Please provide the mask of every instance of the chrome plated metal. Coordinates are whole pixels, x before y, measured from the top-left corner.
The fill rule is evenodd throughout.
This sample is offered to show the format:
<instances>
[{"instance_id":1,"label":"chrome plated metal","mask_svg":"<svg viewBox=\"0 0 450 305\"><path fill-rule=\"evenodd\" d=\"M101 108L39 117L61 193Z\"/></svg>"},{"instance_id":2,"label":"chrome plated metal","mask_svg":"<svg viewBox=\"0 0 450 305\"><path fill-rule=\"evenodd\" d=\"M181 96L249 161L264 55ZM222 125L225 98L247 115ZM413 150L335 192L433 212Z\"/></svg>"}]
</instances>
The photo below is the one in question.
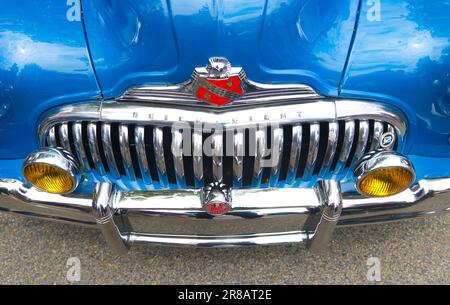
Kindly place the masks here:
<instances>
[{"instance_id":1,"label":"chrome plated metal","mask_svg":"<svg viewBox=\"0 0 450 305\"><path fill-rule=\"evenodd\" d=\"M130 150L130 145L128 125L120 124L119 127L119 137L120 151L126 176L129 180L128 182L135 188L139 188L137 181Z\"/></svg>"},{"instance_id":2,"label":"chrome plated metal","mask_svg":"<svg viewBox=\"0 0 450 305\"><path fill-rule=\"evenodd\" d=\"M315 251L319 251L325 248L329 241L340 217L343 203L341 191L339 182L334 180L322 180L318 182L316 189L321 203L321 208L322 210L319 222L315 230L308 239L308 245L311 250Z\"/></svg>"},{"instance_id":3,"label":"chrome plated metal","mask_svg":"<svg viewBox=\"0 0 450 305\"><path fill-rule=\"evenodd\" d=\"M243 166L244 146L244 132L242 129L238 129L234 131L233 144L233 173L234 179L238 182L235 184L242 185Z\"/></svg>"},{"instance_id":4,"label":"chrome plated metal","mask_svg":"<svg viewBox=\"0 0 450 305\"><path fill-rule=\"evenodd\" d=\"M333 171L337 174L338 174L343 171L344 167L345 167L351 151L352 144L354 139L355 131L355 125L354 121L346 121L345 124L345 130L344 139L337 164L335 170Z\"/></svg>"},{"instance_id":5,"label":"chrome plated metal","mask_svg":"<svg viewBox=\"0 0 450 305\"><path fill-rule=\"evenodd\" d=\"M154 147L155 161L158 173L160 184L162 188L168 187L168 181L166 173L166 168L164 155L163 140L163 132L162 128L157 127L153 129L153 141Z\"/></svg>"},{"instance_id":6,"label":"chrome plated metal","mask_svg":"<svg viewBox=\"0 0 450 305\"><path fill-rule=\"evenodd\" d=\"M314 123L310 125L310 132L309 151L308 155L304 174L304 179L308 179L312 176L315 165L317 158L319 148L320 134L320 126L318 123Z\"/></svg>"},{"instance_id":7,"label":"chrome plated metal","mask_svg":"<svg viewBox=\"0 0 450 305\"><path fill-rule=\"evenodd\" d=\"M71 149L69 139L68 128L68 124L66 123L62 123L59 127L59 134L60 144L59 146L64 148L67 151L71 151Z\"/></svg>"},{"instance_id":8,"label":"chrome plated metal","mask_svg":"<svg viewBox=\"0 0 450 305\"><path fill-rule=\"evenodd\" d=\"M108 229L105 236L114 236L113 242L117 242L119 236L126 245L137 244L155 244L193 246L236 246L293 242L307 242L323 226L315 220L323 215L333 216L339 212L338 196L331 186L327 192L311 188L242 189L233 191L233 211L219 217L207 218L205 213L201 208L198 191L194 190L174 191L154 191L150 197L148 192L128 192L112 191L112 186L100 186L95 193L96 203L94 207L91 193L80 193L68 195L49 194L28 186L17 180L0 179L0 211L46 219L101 228L95 219L107 219L107 223L112 219L101 215L113 215L112 220L116 227L116 231ZM398 195L382 198L367 198L354 192L342 193L342 210L337 225L344 226L385 222L441 213L450 211L450 178L422 180ZM323 213L325 205L332 214Z\"/></svg>"},{"instance_id":9,"label":"chrome plated metal","mask_svg":"<svg viewBox=\"0 0 450 305\"><path fill-rule=\"evenodd\" d=\"M376 150L380 145L380 138L383 132L383 124L380 122L378 121L374 123L374 132L372 142L372 144L370 148L371 151Z\"/></svg>"},{"instance_id":10,"label":"chrome plated metal","mask_svg":"<svg viewBox=\"0 0 450 305\"><path fill-rule=\"evenodd\" d=\"M60 169L69 175L73 183L73 188L64 194L72 193L78 186L80 182L81 178L81 171L80 166L76 159L67 151L61 148L47 147L34 152L27 156L23 163L22 168L22 172L25 179L26 179L25 170L28 166L32 166L34 164L46 164Z\"/></svg>"},{"instance_id":11,"label":"chrome plated metal","mask_svg":"<svg viewBox=\"0 0 450 305\"><path fill-rule=\"evenodd\" d=\"M172 132L172 154L174 158L174 165L177 184L179 188L185 187L185 174L183 160L183 135L181 131L180 130L176 130Z\"/></svg>"},{"instance_id":12,"label":"chrome plated metal","mask_svg":"<svg viewBox=\"0 0 450 305\"><path fill-rule=\"evenodd\" d=\"M330 172L335 155L338 143L339 128L339 124L336 122L333 122L329 123L328 139L327 148L325 152L323 164L320 171L319 176L324 177Z\"/></svg>"},{"instance_id":13,"label":"chrome plated metal","mask_svg":"<svg viewBox=\"0 0 450 305\"><path fill-rule=\"evenodd\" d=\"M282 159L283 149L284 136L283 132L283 128L277 127L272 130L272 147L271 154L272 152L271 158L272 164L270 180L270 187L274 187L277 185L279 178Z\"/></svg>"},{"instance_id":14,"label":"chrome plated metal","mask_svg":"<svg viewBox=\"0 0 450 305\"><path fill-rule=\"evenodd\" d=\"M258 129L254 131L255 133L255 137L256 143L255 147L253 171L253 177L254 185L259 185L261 181L263 168L262 166L264 156L265 158L267 144L266 141L267 134L266 136L267 128L264 126L258 126ZM249 131L253 133L253 130Z\"/></svg>"},{"instance_id":15,"label":"chrome plated metal","mask_svg":"<svg viewBox=\"0 0 450 305\"><path fill-rule=\"evenodd\" d=\"M193 141L192 139L193 147L193 163L194 175L197 182L196 185L200 184L200 181L202 181L204 173L203 170L203 147L202 130L197 128L194 128L193 133Z\"/></svg>"},{"instance_id":16,"label":"chrome plated metal","mask_svg":"<svg viewBox=\"0 0 450 305\"><path fill-rule=\"evenodd\" d=\"M406 120L401 113L382 104L351 100L338 100L322 97L294 102L269 103L262 105L253 104L224 111L201 107L193 108L179 104L177 108L163 103L144 103L103 101L100 108L84 103L74 105L58 107L45 114L39 128L41 145L45 146L45 138L51 138L50 130L64 134L66 124L88 124L87 139L80 138L89 143L89 152L85 151L85 155L91 155L94 167L91 173L98 182L116 181L123 186L123 190L199 188L205 185L205 170L211 170L204 166L203 143L207 137L205 131L194 129L191 133L193 156L174 156L171 148L183 145L179 135L164 136L165 128L171 128L172 124L182 121L190 126L215 126L222 131L232 131L233 139L226 139L226 143L233 141L233 152L227 152L222 146L225 132L214 135L212 174L214 180L223 179L230 171L224 171L224 157L233 157L232 188L261 187L260 181L267 187L298 187L304 181L312 181L318 177L326 179L351 172L358 161L370 147L380 148L376 139L377 130L385 124L395 131L396 144L386 149L403 150L402 140L406 130ZM276 143L272 160L270 175L262 181L263 168L260 164L261 154L257 155L253 164L245 164L245 151L246 145L245 132L264 125L272 127L273 139ZM132 146L120 141L119 136L126 140L124 130L129 128L134 137L136 153L132 153ZM262 88L260 93L270 95L288 87L278 86L272 87L268 85ZM83 155L82 149L88 147L82 143L73 143L74 155ZM253 173L250 182L244 179L244 169L252 165ZM192 163L194 183L189 182L192 176L184 167ZM97 127L103 130L99 141L95 140ZM267 134L265 139L258 133L258 142L267 144ZM123 127L120 132L110 130L116 124ZM319 152L319 145L326 142L326 148ZM78 139L76 129L73 135L74 141ZM123 163L124 170L121 176L119 170ZM264 145L257 145L260 154ZM146 130L154 134L145 136ZM340 124L345 128L339 133ZM137 137L138 131L140 127L141 137ZM226 155L218 154L222 149ZM164 91L163 87L154 90ZM283 163L283 158L289 162Z\"/></svg>"},{"instance_id":17,"label":"chrome plated metal","mask_svg":"<svg viewBox=\"0 0 450 305\"><path fill-rule=\"evenodd\" d=\"M292 141L291 146L289 166L287 180L290 181L294 181L297 171L301 154L302 140L302 126L303 125L299 124L292 127Z\"/></svg>"},{"instance_id":18,"label":"chrome plated metal","mask_svg":"<svg viewBox=\"0 0 450 305\"><path fill-rule=\"evenodd\" d=\"M85 140L83 139L82 134L82 126L80 122L77 122L72 125L72 131L74 140L74 144L77 155L77 159L78 159L83 169L88 171L90 170L90 166L87 157L84 147Z\"/></svg>"},{"instance_id":19,"label":"chrome plated metal","mask_svg":"<svg viewBox=\"0 0 450 305\"><path fill-rule=\"evenodd\" d=\"M416 176L414 168L410 160L404 156L395 152L389 151L376 151L365 156L355 168L354 172L356 188L360 194L365 195L361 190L359 186L361 181L369 174L379 169L396 167L404 169L411 173L411 181L409 185L405 187L405 189L409 188L414 181Z\"/></svg>"},{"instance_id":20,"label":"chrome plated metal","mask_svg":"<svg viewBox=\"0 0 450 305\"><path fill-rule=\"evenodd\" d=\"M47 146L53 147L57 147L58 145L56 141L55 128L56 127L53 127L49 129L47 136Z\"/></svg>"},{"instance_id":21,"label":"chrome plated metal","mask_svg":"<svg viewBox=\"0 0 450 305\"><path fill-rule=\"evenodd\" d=\"M98 227L100 228L107 243L115 252L123 254L128 252L128 245L123 241L119 230L115 224L113 219L114 213L114 209L113 205L118 195L114 188L113 184L106 183L96 184L95 194L92 203L92 210Z\"/></svg>"},{"instance_id":22,"label":"chrome plated metal","mask_svg":"<svg viewBox=\"0 0 450 305\"><path fill-rule=\"evenodd\" d=\"M120 179L120 175L117 164L115 158L113 150L111 135L111 124L107 123L101 125L101 137L105 154L107 165L109 170L112 177L116 179Z\"/></svg>"},{"instance_id":23,"label":"chrome plated metal","mask_svg":"<svg viewBox=\"0 0 450 305\"><path fill-rule=\"evenodd\" d=\"M212 165L213 176L216 182L221 182L223 178L223 156L224 152L223 143L223 137L222 132L215 132L212 136L212 160L213 164Z\"/></svg>"},{"instance_id":24,"label":"chrome plated metal","mask_svg":"<svg viewBox=\"0 0 450 305\"><path fill-rule=\"evenodd\" d=\"M146 150L145 139L145 128L141 126L135 126L135 141L138 163L141 174L142 179L147 186L152 185L152 181L151 177L150 168L148 163Z\"/></svg>"},{"instance_id":25,"label":"chrome plated metal","mask_svg":"<svg viewBox=\"0 0 450 305\"><path fill-rule=\"evenodd\" d=\"M89 123L87 126L87 139L89 146L95 169L98 173L101 176L105 176L106 172L100 155L100 152L98 144L97 125L98 124L93 123Z\"/></svg>"}]
</instances>

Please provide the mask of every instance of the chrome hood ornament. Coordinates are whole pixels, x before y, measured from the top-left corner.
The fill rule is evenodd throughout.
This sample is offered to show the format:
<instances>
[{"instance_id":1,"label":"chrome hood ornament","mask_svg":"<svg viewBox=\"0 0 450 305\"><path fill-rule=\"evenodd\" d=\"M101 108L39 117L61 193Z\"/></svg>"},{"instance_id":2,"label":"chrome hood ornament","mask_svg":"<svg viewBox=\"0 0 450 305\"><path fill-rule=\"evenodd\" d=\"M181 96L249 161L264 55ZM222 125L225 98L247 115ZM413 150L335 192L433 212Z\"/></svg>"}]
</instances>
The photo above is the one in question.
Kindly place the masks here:
<instances>
[{"instance_id":1,"label":"chrome hood ornament","mask_svg":"<svg viewBox=\"0 0 450 305\"><path fill-rule=\"evenodd\" d=\"M231 204L232 198L231 193L231 189L224 184L220 182L214 182L205 186L202 190L200 196L202 204L202 209L209 214L217 216L225 214L229 212L232 207Z\"/></svg>"}]
</instances>

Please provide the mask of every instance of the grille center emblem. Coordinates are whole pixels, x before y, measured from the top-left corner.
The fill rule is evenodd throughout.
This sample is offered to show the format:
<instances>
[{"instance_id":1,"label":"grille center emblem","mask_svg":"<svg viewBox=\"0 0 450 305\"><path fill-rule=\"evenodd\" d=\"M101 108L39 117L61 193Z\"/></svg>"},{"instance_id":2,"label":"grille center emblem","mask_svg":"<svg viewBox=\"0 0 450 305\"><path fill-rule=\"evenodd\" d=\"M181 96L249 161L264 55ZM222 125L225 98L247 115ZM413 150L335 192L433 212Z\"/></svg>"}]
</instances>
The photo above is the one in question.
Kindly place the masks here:
<instances>
[{"instance_id":1,"label":"grille center emblem","mask_svg":"<svg viewBox=\"0 0 450 305\"><path fill-rule=\"evenodd\" d=\"M242 68L234 68L226 58L220 57L211 57L207 66L202 68L196 68L193 77L193 93L197 99L219 106L224 105L240 98L245 93L243 87L243 82L245 75Z\"/></svg>"},{"instance_id":2,"label":"grille center emblem","mask_svg":"<svg viewBox=\"0 0 450 305\"><path fill-rule=\"evenodd\" d=\"M201 197L202 207L204 211L211 215L215 215L216 216L226 214L231 208L231 189L224 184L219 182L215 182L207 185L203 188L200 197Z\"/></svg>"}]
</instances>

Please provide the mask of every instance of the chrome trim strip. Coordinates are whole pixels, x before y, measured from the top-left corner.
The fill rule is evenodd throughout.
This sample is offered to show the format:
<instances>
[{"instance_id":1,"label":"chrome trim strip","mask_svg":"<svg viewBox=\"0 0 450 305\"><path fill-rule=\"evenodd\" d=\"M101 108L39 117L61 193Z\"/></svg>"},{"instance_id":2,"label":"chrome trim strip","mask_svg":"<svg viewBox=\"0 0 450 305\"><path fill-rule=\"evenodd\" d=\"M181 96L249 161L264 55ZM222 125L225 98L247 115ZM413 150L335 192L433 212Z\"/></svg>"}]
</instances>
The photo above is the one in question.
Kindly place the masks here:
<instances>
[{"instance_id":1,"label":"chrome trim strip","mask_svg":"<svg viewBox=\"0 0 450 305\"><path fill-rule=\"evenodd\" d=\"M134 188L139 188L139 187L134 169L132 160L131 156L130 147L129 135L128 126L120 123L118 132L119 136L120 152L123 166L125 171L126 176L129 181L126 182L130 183Z\"/></svg>"},{"instance_id":2,"label":"chrome trim strip","mask_svg":"<svg viewBox=\"0 0 450 305\"><path fill-rule=\"evenodd\" d=\"M183 160L183 154L182 150L183 146L183 135L181 131L180 130L176 130L172 132L172 144L171 148L174 161L174 165L177 184L180 188L186 187L186 185L184 177L185 176Z\"/></svg>"},{"instance_id":3,"label":"chrome trim strip","mask_svg":"<svg viewBox=\"0 0 450 305\"><path fill-rule=\"evenodd\" d=\"M334 171L335 174L339 174L345 167L347 161L349 157L351 151L351 147L354 139L355 131L355 122L353 121L346 121L345 124L345 132L344 141L342 147L336 167Z\"/></svg>"},{"instance_id":4,"label":"chrome trim strip","mask_svg":"<svg viewBox=\"0 0 450 305\"><path fill-rule=\"evenodd\" d=\"M303 177L303 179L308 179L312 176L316 162L318 154L319 145L320 137L320 125L317 123L312 123L314 124L310 124L310 135L309 148L309 152Z\"/></svg>"},{"instance_id":5,"label":"chrome trim strip","mask_svg":"<svg viewBox=\"0 0 450 305\"><path fill-rule=\"evenodd\" d=\"M193 164L194 174L196 182L196 186L198 186L202 180L203 178L203 147L202 130L197 128L194 128L192 136L193 148Z\"/></svg>"},{"instance_id":6,"label":"chrome trim strip","mask_svg":"<svg viewBox=\"0 0 450 305\"><path fill-rule=\"evenodd\" d=\"M335 157L338 141L339 130L339 126L338 122L331 122L330 124L329 122L328 140L326 152L325 152L323 164L320 171L319 176L323 177L326 175L330 172L334 157Z\"/></svg>"},{"instance_id":7,"label":"chrome trim strip","mask_svg":"<svg viewBox=\"0 0 450 305\"><path fill-rule=\"evenodd\" d=\"M299 124L297 125L292 127L292 139L290 155L291 157L289 163L289 167L287 176L286 180L289 184L290 183L295 180L301 154L302 140L302 126L303 125Z\"/></svg>"},{"instance_id":8,"label":"chrome trim strip","mask_svg":"<svg viewBox=\"0 0 450 305\"><path fill-rule=\"evenodd\" d=\"M153 129L153 137L154 151L156 163L157 170L161 188L165 188L169 186L167 174L166 176L166 166L164 157L163 138L163 129L158 127Z\"/></svg>"},{"instance_id":9,"label":"chrome trim strip","mask_svg":"<svg viewBox=\"0 0 450 305\"><path fill-rule=\"evenodd\" d=\"M56 147L57 146L55 132L55 127L51 127L53 128L50 128L47 136L47 140L48 146Z\"/></svg>"},{"instance_id":10,"label":"chrome trim strip","mask_svg":"<svg viewBox=\"0 0 450 305\"><path fill-rule=\"evenodd\" d=\"M212 136L212 164L213 176L216 182L217 181L222 181L223 177L223 156L224 148L222 147L223 141L223 136L221 132L217 133L215 132Z\"/></svg>"},{"instance_id":11,"label":"chrome trim strip","mask_svg":"<svg viewBox=\"0 0 450 305\"><path fill-rule=\"evenodd\" d=\"M369 122L366 120L361 120L359 123L359 135L357 140L357 144L352 162L352 164L356 163L364 154L368 140L369 132Z\"/></svg>"},{"instance_id":12,"label":"chrome trim strip","mask_svg":"<svg viewBox=\"0 0 450 305\"><path fill-rule=\"evenodd\" d=\"M147 158L145 140L145 128L142 126L136 126L135 129L135 140L136 150L138 158L137 159L142 178L144 182L149 187L152 183L152 181L150 169Z\"/></svg>"},{"instance_id":13,"label":"chrome trim strip","mask_svg":"<svg viewBox=\"0 0 450 305\"><path fill-rule=\"evenodd\" d=\"M238 182L236 183L242 185L243 166L244 146L244 132L242 129L238 129L234 131L233 142L233 171L234 179Z\"/></svg>"},{"instance_id":14,"label":"chrome trim strip","mask_svg":"<svg viewBox=\"0 0 450 305\"><path fill-rule=\"evenodd\" d=\"M84 141L82 135L82 126L81 122L75 122L72 126L72 130L74 141L74 145L76 149L76 154L77 158L84 169L88 171L90 170L90 166L87 157L84 147L83 143Z\"/></svg>"},{"instance_id":15,"label":"chrome trim strip","mask_svg":"<svg viewBox=\"0 0 450 305\"><path fill-rule=\"evenodd\" d=\"M282 161L283 148L284 138L283 128L275 128L272 132L273 139L272 143L272 147L275 147L279 149L275 150L273 148L271 153L275 155L271 156L272 160L272 164L270 180L270 186L274 187L275 186L277 185L279 179L281 163Z\"/></svg>"},{"instance_id":16,"label":"chrome trim strip","mask_svg":"<svg viewBox=\"0 0 450 305\"><path fill-rule=\"evenodd\" d=\"M72 153L69 141L68 128L68 124L66 123L62 123L59 127L59 131L60 145L66 150Z\"/></svg>"},{"instance_id":17,"label":"chrome trim strip","mask_svg":"<svg viewBox=\"0 0 450 305\"><path fill-rule=\"evenodd\" d=\"M372 142L370 149L371 151L376 149L379 147L380 137L382 135L383 131L383 125L381 122L377 121L374 124L374 132Z\"/></svg>"},{"instance_id":18,"label":"chrome trim strip","mask_svg":"<svg viewBox=\"0 0 450 305\"><path fill-rule=\"evenodd\" d=\"M87 128L87 134L88 142L91 154L94 164L95 168L98 172L100 176L106 176L106 172L101 158L98 144L97 133L97 124L95 123L88 123Z\"/></svg>"},{"instance_id":19,"label":"chrome trim strip","mask_svg":"<svg viewBox=\"0 0 450 305\"><path fill-rule=\"evenodd\" d=\"M263 159L265 155L266 141L266 135L267 129L264 127L260 125L255 131L255 138L256 142L255 149L253 170L252 185L259 185L261 181L262 175L262 165ZM251 132L254 130L250 131Z\"/></svg>"},{"instance_id":20,"label":"chrome trim strip","mask_svg":"<svg viewBox=\"0 0 450 305\"><path fill-rule=\"evenodd\" d=\"M113 178L118 179L121 177L116 163L112 147L111 134L111 125L107 123L101 125L101 137L108 167L113 177Z\"/></svg>"}]
</instances>

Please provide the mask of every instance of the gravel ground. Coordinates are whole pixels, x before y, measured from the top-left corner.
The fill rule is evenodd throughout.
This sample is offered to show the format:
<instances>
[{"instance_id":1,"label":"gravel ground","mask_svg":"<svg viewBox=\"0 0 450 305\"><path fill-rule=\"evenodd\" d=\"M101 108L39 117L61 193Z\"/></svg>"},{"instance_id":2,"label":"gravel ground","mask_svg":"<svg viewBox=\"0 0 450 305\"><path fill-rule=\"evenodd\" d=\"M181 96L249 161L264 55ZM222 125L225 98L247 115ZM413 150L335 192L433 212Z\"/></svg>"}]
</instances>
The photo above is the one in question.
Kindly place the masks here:
<instances>
[{"instance_id":1,"label":"gravel ground","mask_svg":"<svg viewBox=\"0 0 450 305\"><path fill-rule=\"evenodd\" d=\"M317 255L307 251L300 245L244 248L206 249L154 247L137 247L132 249L128 255L122 257L111 254L103 240L100 231L1 214L0 219L0 284L68 284L66 263L69 257L78 257L81 262L81 284L88 284L357 284L372 284L367 279L367 258L378 257L381 263L381 283L410 284L450 284L450 214L381 225L337 229L328 251Z\"/></svg>"}]
</instances>

